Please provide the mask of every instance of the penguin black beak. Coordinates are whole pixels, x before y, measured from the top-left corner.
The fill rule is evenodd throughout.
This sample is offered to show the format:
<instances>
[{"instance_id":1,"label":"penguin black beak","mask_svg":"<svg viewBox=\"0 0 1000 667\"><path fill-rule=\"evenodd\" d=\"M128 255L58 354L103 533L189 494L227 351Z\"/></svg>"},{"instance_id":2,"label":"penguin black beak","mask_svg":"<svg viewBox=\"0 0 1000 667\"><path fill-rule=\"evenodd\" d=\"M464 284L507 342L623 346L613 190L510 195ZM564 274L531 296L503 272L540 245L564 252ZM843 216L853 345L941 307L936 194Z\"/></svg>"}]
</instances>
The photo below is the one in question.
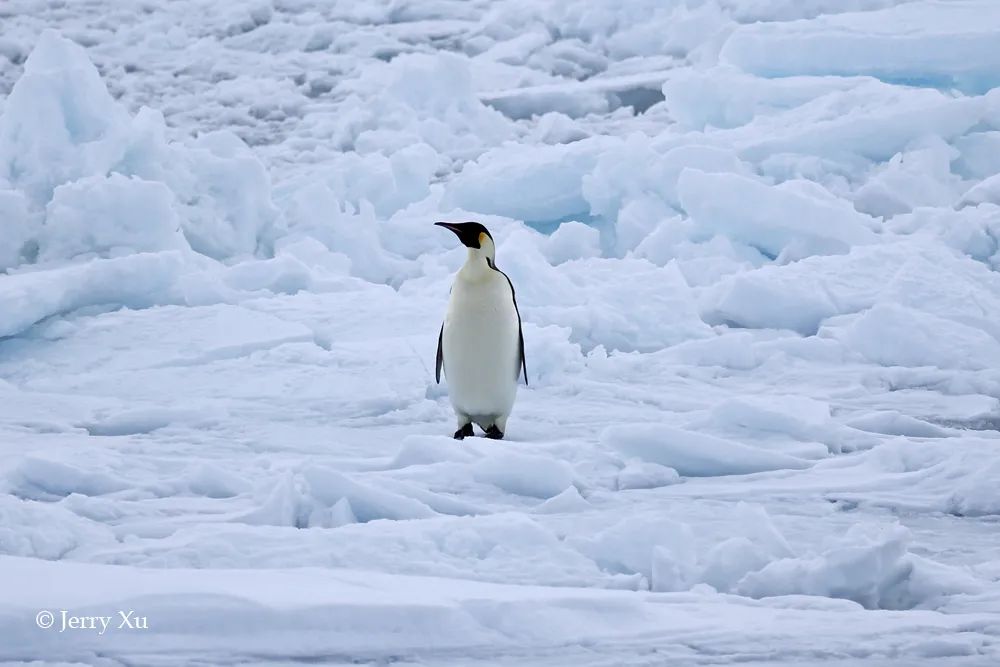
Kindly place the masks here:
<instances>
[{"instance_id":1,"label":"penguin black beak","mask_svg":"<svg viewBox=\"0 0 1000 667\"><path fill-rule=\"evenodd\" d=\"M462 223L436 222L434 224L448 229L457 235L462 244L468 247L477 248L479 247L477 234L474 240Z\"/></svg>"},{"instance_id":2,"label":"penguin black beak","mask_svg":"<svg viewBox=\"0 0 1000 667\"><path fill-rule=\"evenodd\" d=\"M436 222L434 223L436 226L440 226L450 230L457 234L460 234L460 231L454 223L442 222Z\"/></svg>"}]
</instances>

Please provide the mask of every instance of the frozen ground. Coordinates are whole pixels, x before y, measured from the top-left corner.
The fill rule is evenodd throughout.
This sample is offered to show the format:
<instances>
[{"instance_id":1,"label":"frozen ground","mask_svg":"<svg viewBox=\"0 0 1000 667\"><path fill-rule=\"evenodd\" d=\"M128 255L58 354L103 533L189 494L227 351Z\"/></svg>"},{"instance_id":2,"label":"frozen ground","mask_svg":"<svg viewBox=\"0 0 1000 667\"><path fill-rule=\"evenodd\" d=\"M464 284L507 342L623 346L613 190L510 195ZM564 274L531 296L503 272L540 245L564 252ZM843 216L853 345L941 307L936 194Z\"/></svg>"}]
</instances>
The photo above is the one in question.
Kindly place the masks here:
<instances>
[{"instance_id":1,"label":"frozen ground","mask_svg":"<svg viewBox=\"0 0 1000 667\"><path fill-rule=\"evenodd\" d=\"M109 665L383 663L434 665L999 665L1000 652L1000 6L993 0L422 1L418 2L3 0L0 20L0 663ZM451 277L464 255L437 220L479 219L491 227L525 319L528 376L504 441L455 440L446 387L433 384L434 347ZM59 629L62 614L113 617L110 630ZM145 618L148 629L119 628L119 609ZM40 610L53 611L55 628L36 627Z\"/></svg>"}]
</instances>

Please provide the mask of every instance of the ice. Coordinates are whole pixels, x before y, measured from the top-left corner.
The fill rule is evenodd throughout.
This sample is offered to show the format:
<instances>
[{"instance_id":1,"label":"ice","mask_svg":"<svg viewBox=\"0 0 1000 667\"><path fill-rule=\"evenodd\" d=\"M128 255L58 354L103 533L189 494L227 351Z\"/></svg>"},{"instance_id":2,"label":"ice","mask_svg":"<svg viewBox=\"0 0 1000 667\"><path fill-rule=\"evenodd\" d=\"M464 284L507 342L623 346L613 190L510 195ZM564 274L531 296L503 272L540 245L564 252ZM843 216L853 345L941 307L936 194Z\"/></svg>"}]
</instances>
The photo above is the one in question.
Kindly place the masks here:
<instances>
[{"instance_id":1,"label":"ice","mask_svg":"<svg viewBox=\"0 0 1000 667\"><path fill-rule=\"evenodd\" d=\"M916 140L929 135L952 141L974 129L990 115L990 100L985 97L955 97L933 89L920 88L914 89L871 81L866 81L847 89L834 91L786 112L757 117L751 125L731 131L734 139L744 146L742 157L756 160L765 159L784 154L802 154L840 161L847 156L882 162L905 150ZM850 173L857 173L858 164L848 162L845 169ZM923 112L918 116L913 115L919 108ZM789 124L794 117L798 122Z\"/></svg>"},{"instance_id":2,"label":"ice","mask_svg":"<svg viewBox=\"0 0 1000 667\"><path fill-rule=\"evenodd\" d=\"M859 210L875 216L890 218L901 213L907 213L920 206L947 206L954 202L962 188L961 178L951 173L951 163L958 155L958 151L941 140L936 138L897 154L885 164L878 167L866 183L855 192L853 197L855 206Z\"/></svg>"},{"instance_id":3,"label":"ice","mask_svg":"<svg viewBox=\"0 0 1000 667\"><path fill-rule=\"evenodd\" d=\"M401 519L426 518L436 514L422 502L356 482L333 470L310 466L301 472L306 487L307 505L299 510L308 517L306 525L315 525L317 516L326 507L334 508L343 501L348 503L352 515L360 522L365 522L380 519Z\"/></svg>"},{"instance_id":4,"label":"ice","mask_svg":"<svg viewBox=\"0 0 1000 667\"><path fill-rule=\"evenodd\" d=\"M675 264L658 267L644 260L629 259L621 262L605 259L596 259L589 262L568 262L559 267L562 271L551 270L554 279L538 285L527 285L525 297L519 296L519 305L537 324L567 326L573 331L570 340L588 350L602 344L606 349L647 351L661 349L686 340L708 337L711 331L698 316L692 290ZM513 242L501 246L504 257L512 256L511 260L504 260L504 271L524 285L522 278L530 275L533 268L529 263L534 256L544 263L540 253L533 255L519 248L511 255ZM633 285L620 284L609 279L613 271L627 272L632 277ZM639 307L615 312L616 304L641 298ZM658 313L666 313L665 320Z\"/></svg>"},{"instance_id":5,"label":"ice","mask_svg":"<svg viewBox=\"0 0 1000 667\"><path fill-rule=\"evenodd\" d=\"M674 468L680 475L693 477L741 474L770 470L807 467L808 463L802 459L701 433L681 429L665 424L616 425L607 428L601 435L603 444L628 456L633 456L641 460Z\"/></svg>"},{"instance_id":6,"label":"ice","mask_svg":"<svg viewBox=\"0 0 1000 667\"><path fill-rule=\"evenodd\" d=\"M319 240L347 266L350 274L374 282L398 282L413 270L400 258L383 248L379 237L373 206L366 200L357 208L339 198L335 190L323 183L312 183L297 190L287 203L289 223L292 234L290 238L300 242L303 237Z\"/></svg>"},{"instance_id":7,"label":"ice","mask_svg":"<svg viewBox=\"0 0 1000 667\"><path fill-rule=\"evenodd\" d=\"M56 30L46 30L41 36L24 65L24 71L6 101L0 121L0 177L25 192L35 206L48 201L57 185L105 170L118 158L122 149L120 131L130 123L127 112L114 101L82 46L61 37Z\"/></svg>"},{"instance_id":8,"label":"ice","mask_svg":"<svg viewBox=\"0 0 1000 667\"><path fill-rule=\"evenodd\" d=\"M966 516L994 516L1000 514L1000 464L992 460L981 467L962 476L948 502L950 511Z\"/></svg>"},{"instance_id":9,"label":"ice","mask_svg":"<svg viewBox=\"0 0 1000 667\"><path fill-rule=\"evenodd\" d=\"M982 131L980 132L971 132L955 140L954 145L955 149L959 151L959 156L955 161L955 166L957 173L969 177L980 179L985 179L996 174L1000 170L996 150L1000 145L1000 131Z\"/></svg>"},{"instance_id":10,"label":"ice","mask_svg":"<svg viewBox=\"0 0 1000 667\"><path fill-rule=\"evenodd\" d=\"M477 161L466 166L448 185L444 204L484 213L511 217L539 223L559 221L577 216L589 216L590 207L582 192L584 176L595 166L599 154L611 143L607 136L582 140L569 144L524 146L504 145L486 152Z\"/></svg>"},{"instance_id":11,"label":"ice","mask_svg":"<svg viewBox=\"0 0 1000 667\"><path fill-rule=\"evenodd\" d=\"M636 489L648 489L671 485L681 482L680 476L675 469L655 463L647 462L638 459L628 461L616 477L617 488L621 490Z\"/></svg>"},{"instance_id":12,"label":"ice","mask_svg":"<svg viewBox=\"0 0 1000 667\"><path fill-rule=\"evenodd\" d=\"M757 272L740 273L713 286L703 297L702 315L707 322L745 328L779 328L790 329L806 335L814 334L824 319L837 313L838 308L825 291L820 290L813 284L800 282L795 279L802 267L802 262L790 266L786 272L775 266L765 266Z\"/></svg>"},{"instance_id":13,"label":"ice","mask_svg":"<svg viewBox=\"0 0 1000 667\"><path fill-rule=\"evenodd\" d=\"M708 233L720 233L753 246L766 256L786 261L796 260L810 255L846 253L852 246L875 242L874 222L810 181L787 181L771 188L755 180L731 174L711 174L695 169L685 169L679 176L678 191L681 205L695 223L698 229ZM721 190L728 193L726 199L716 196Z\"/></svg>"},{"instance_id":14,"label":"ice","mask_svg":"<svg viewBox=\"0 0 1000 667\"><path fill-rule=\"evenodd\" d=\"M322 176L322 181L334 194L339 203L346 202L357 208L364 202L371 204L378 216L389 216L409 204L422 200L429 194L431 181L439 167L439 154L426 143L416 143L404 147L388 156L378 153L359 154L352 152L343 154Z\"/></svg>"},{"instance_id":15,"label":"ice","mask_svg":"<svg viewBox=\"0 0 1000 667\"><path fill-rule=\"evenodd\" d=\"M934 366L942 368L963 368L980 369L994 367L1000 362L1000 341L983 330L897 304L881 303L846 321L830 324L819 333L837 339L871 362L889 366Z\"/></svg>"},{"instance_id":16,"label":"ice","mask_svg":"<svg viewBox=\"0 0 1000 667\"><path fill-rule=\"evenodd\" d=\"M281 224L279 211L271 201L269 179L264 167L237 136L229 132L220 131L201 135L189 146L172 145L171 157L180 164L166 166L165 181L175 193L183 207L182 228L193 249L215 259L257 253L268 254L275 228ZM139 175L145 175L145 168L157 173L158 165L135 169Z\"/></svg>"},{"instance_id":17,"label":"ice","mask_svg":"<svg viewBox=\"0 0 1000 667\"><path fill-rule=\"evenodd\" d=\"M69 266L45 272L32 272L6 277L0 295L0 310L9 314L0 321L0 336L14 335L49 316L85 307L114 303L139 308L161 303L168 303L176 298L174 288L184 262L182 256L176 252L145 253Z\"/></svg>"},{"instance_id":18,"label":"ice","mask_svg":"<svg viewBox=\"0 0 1000 667\"><path fill-rule=\"evenodd\" d=\"M26 556L39 559L58 560L65 558L75 549L114 542L115 538L111 529L101 522L82 517L70 510L46 503L4 495L0 505L0 554L7 556Z\"/></svg>"},{"instance_id":19,"label":"ice","mask_svg":"<svg viewBox=\"0 0 1000 667\"><path fill-rule=\"evenodd\" d=\"M303 249L303 245L292 243L278 251L278 256L257 262L246 262L234 265L223 273L220 282L213 285L199 284L185 278L185 299L192 304L227 300L226 290L253 292L265 290L273 293L295 294L303 290L311 289L317 292L342 289L346 272L324 251L325 256L311 266L296 257L296 252Z\"/></svg>"},{"instance_id":20,"label":"ice","mask_svg":"<svg viewBox=\"0 0 1000 667\"><path fill-rule=\"evenodd\" d=\"M843 543L812 559L792 558L775 561L759 571L748 575L739 584L740 592L755 597L793 593L820 594L854 600L868 607L878 607L891 587L906 578L909 568L902 560L907 548L908 531L899 526L888 530L872 530L860 525L854 527L845 537Z\"/></svg>"},{"instance_id":21,"label":"ice","mask_svg":"<svg viewBox=\"0 0 1000 667\"><path fill-rule=\"evenodd\" d=\"M173 195L164 184L112 174L108 177L100 176L83 178L57 187L46 209L45 221L38 241L40 261L75 257L80 255L121 256L138 252L155 252L161 250L182 250L188 245L179 229L179 219L173 205Z\"/></svg>"},{"instance_id":22,"label":"ice","mask_svg":"<svg viewBox=\"0 0 1000 667\"><path fill-rule=\"evenodd\" d=\"M569 221L561 224L549 238L543 251L548 261L553 265L557 265L567 261L600 256L600 246L599 231L583 223L575 221Z\"/></svg>"},{"instance_id":23,"label":"ice","mask_svg":"<svg viewBox=\"0 0 1000 667\"><path fill-rule=\"evenodd\" d=\"M909 654L919 658L953 658L963 656L974 656L976 653L976 648L966 643L937 640L928 640L919 642L910 648L908 652Z\"/></svg>"},{"instance_id":24,"label":"ice","mask_svg":"<svg viewBox=\"0 0 1000 667\"><path fill-rule=\"evenodd\" d=\"M735 531L740 536L749 540L764 553L773 558L793 556L795 552L788 542L786 538L775 525L771 517L762 505L748 503L740 501L735 505L734 512L739 524Z\"/></svg>"},{"instance_id":25,"label":"ice","mask_svg":"<svg viewBox=\"0 0 1000 667\"><path fill-rule=\"evenodd\" d=\"M806 335L814 334L824 320L835 315L859 313L885 300L890 308L903 305L987 331L994 331L993 326L978 307L959 296L971 289L974 282L992 285L978 297L991 302L994 298L994 275L975 264L959 260L954 254L940 247L919 243L914 240L885 246L856 247L842 260L814 257L784 266L769 265L723 279L702 294L702 313L706 321L752 328L787 328ZM834 261L841 265L842 271L812 270ZM930 279L934 272L946 272L950 280L943 283Z\"/></svg>"},{"instance_id":26,"label":"ice","mask_svg":"<svg viewBox=\"0 0 1000 667\"><path fill-rule=\"evenodd\" d=\"M232 498L249 491L249 483L244 479L215 465L208 463L203 463L194 467L184 478L184 485L194 494L211 498Z\"/></svg>"},{"instance_id":27,"label":"ice","mask_svg":"<svg viewBox=\"0 0 1000 667\"><path fill-rule=\"evenodd\" d=\"M561 493L548 499L538 506L536 511L540 513L562 513L583 511L590 507L589 503L582 497L576 487L570 486Z\"/></svg>"},{"instance_id":28,"label":"ice","mask_svg":"<svg viewBox=\"0 0 1000 667\"><path fill-rule=\"evenodd\" d=\"M519 88L512 91L485 93L481 97L485 103L499 111L505 116L514 120L526 119L547 114L558 114L571 118L583 117L589 114L602 114L609 110L609 100L602 90L581 91L576 87L571 89L562 85L543 85Z\"/></svg>"},{"instance_id":29,"label":"ice","mask_svg":"<svg viewBox=\"0 0 1000 667\"><path fill-rule=\"evenodd\" d=\"M748 71L769 76L807 73L814 74L865 74L907 83L931 83L975 90L989 89L997 83L994 74L997 55L992 45L997 35L996 6L986 0L958 3L912 2L870 12L835 14L797 23L755 24L739 28L723 47L721 59Z\"/></svg>"},{"instance_id":30,"label":"ice","mask_svg":"<svg viewBox=\"0 0 1000 667\"><path fill-rule=\"evenodd\" d=\"M920 585L921 571L925 566L921 559L907 554L910 532L902 526L878 527L857 524L821 554L811 558L793 558L774 561L759 571L748 574L736 587L740 592L755 597L760 597L793 593L816 594L852 600L868 608L911 608L942 592L928 589ZM944 589L962 593L976 592L976 585L960 575L939 573L938 581L944 584Z\"/></svg>"},{"instance_id":31,"label":"ice","mask_svg":"<svg viewBox=\"0 0 1000 667\"><path fill-rule=\"evenodd\" d=\"M911 437L944 437L948 435L945 430L933 424L893 411L878 411L853 419L846 424L850 427L871 432L892 435L899 435Z\"/></svg>"},{"instance_id":32,"label":"ice","mask_svg":"<svg viewBox=\"0 0 1000 667\"><path fill-rule=\"evenodd\" d=\"M523 324L522 329L530 333L532 343L525 342L526 353L537 361L531 365L529 374L531 386L543 386L557 384L561 378L582 368L581 349L579 344L571 342L572 330L554 325L544 327Z\"/></svg>"},{"instance_id":33,"label":"ice","mask_svg":"<svg viewBox=\"0 0 1000 667\"><path fill-rule=\"evenodd\" d=\"M673 118L684 127L692 129L719 128L736 128L753 122L756 118L785 112L837 91L849 90L864 83L856 79L846 78L794 76L770 79L749 75L737 68L724 66L716 69L709 78L697 70L680 69L673 71L663 85L665 103Z\"/></svg>"},{"instance_id":34,"label":"ice","mask_svg":"<svg viewBox=\"0 0 1000 667\"><path fill-rule=\"evenodd\" d=\"M36 500L51 500L74 493L86 495L101 495L128 488L128 484L124 481L102 472L91 472L80 470L58 462L41 458L26 458L8 473L5 486L10 494L20 498Z\"/></svg>"},{"instance_id":35,"label":"ice","mask_svg":"<svg viewBox=\"0 0 1000 667\"><path fill-rule=\"evenodd\" d=\"M751 397L726 400L714 406L704 422L696 422L695 426L713 427L744 437L751 434L759 438L771 440L789 438L803 444L790 446L790 453L807 458L823 458L830 452L838 453L873 446L876 441L837 423L831 418L829 405L804 397L775 395L765 400ZM826 447L813 447L812 443L822 443Z\"/></svg>"},{"instance_id":36,"label":"ice","mask_svg":"<svg viewBox=\"0 0 1000 667\"><path fill-rule=\"evenodd\" d=\"M898 216L890 222L897 233L921 236L932 236L945 244L992 268L997 266L1000 258L997 254L998 248L992 237L1000 219L997 214L999 208L988 203L973 207L966 206L958 210L934 208L919 208L909 214Z\"/></svg>"},{"instance_id":37,"label":"ice","mask_svg":"<svg viewBox=\"0 0 1000 667\"><path fill-rule=\"evenodd\" d=\"M660 591L684 590L692 583L695 557L692 545L693 535L690 526L665 517L636 516L627 518L590 538L578 538L575 546L604 569L625 574L642 575L646 587Z\"/></svg>"},{"instance_id":38,"label":"ice","mask_svg":"<svg viewBox=\"0 0 1000 667\"><path fill-rule=\"evenodd\" d=\"M491 484L508 493L547 499L553 499L569 487L574 481L573 471L568 465L557 460L533 455L510 452L499 452L477 462L472 468L473 478L480 482Z\"/></svg>"},{"instance_id":39,"label":"ice","mask_svg":"<svg viewBox=\"0 0 1000 667\"><path fill-rule=\"evenodd\" d=\"M620 254L633 249L649 235L657 221L671 217L676 209L682 209L678 187L681 174L688 168L697 168L713 173L747 173L747 167L730 151L708 146L690 145L675 147L662 153L650 147L645 135L632 134L620 146L605 151L594 167L593 171L584 177L582 192L588 203L592 214L611 220L616 220L617 249Z\"/></svg>"},{"instance_id":40,"label":"ice","mask_svg":"<svg viewBox=\"0 0 1000 667\"><path fill-rule=\"evenodd\" d=\"M118 436L149 433L156 430L179 424L199 426L211 426L214 420L211 414L193 410L162 408L148 408L144 409L129 410L108 415L101 415L97 419L79 424L92 435L111 436Z\"/></svg>"},{"instance_id":41,"label":"ice","mask_svg":"<svg viewBox=\"0 0 1000 667\"><path fill-rule=\"evenodd\" d=\"M66 259L82 252L147 251L176 248L178 225L195 251L219 258L266 250L271 229L280 219L270 199L270 185L262 164L233 133L219 131L204 134L186 146L166 141L163 115L145 108L133 117L113 99L82 47L49 29L42 34L0 116L0 178L27 198L29 227L27 242L35 241L39 260ZM25 226L15 218L12 248L3 253L10 264L14 247L25 235L16 229ZM151 216L141 222L135 219L138 209ZM124 209L111 208L119 201Z\"/></svg>"},{"instance_id":42,"label":"ice","mask_svg":"<svg viewBox=\"0 0 1000 667\"><path fill-rule=\"evenodd\" d=\"M977 206L985 203L996 204L1000 204L1000 178L995 174L973 186L960 197L957 203L959 207L966 206Z\"/></svg>"},{"instance_id":43,"label":"ice","mask_svg":"<svg viewBox=\"0 0 1000 667\"><path fill-rule=\"evenodd\" d=\"M71 605L94 610L116 600L129 607L142 608L136 590L149 590L145 613L150 627L157 616L173 630L158 646L167 652L217 655L238 644L242 654L260 660L282 659L290 650L281 643L288 632L298 632L305 642L293 650L294 655L341 650L371 661L386 653L430 656L455 663L449 656L487 650L498 655L523 651L527 645L541 651L557 651L569 659L614 661L616 653L593 648L590 644L622 646L658 632L665 637L664 651L679 659L692 650L674 646L686 637L708 633L720 622L745 624L748 648L775 638L774 624L790 623L789 635L778 635L797 650L809 651L810 644L794 639L806 634L813 645L820 640L838 651L871 654L851 643L851 633L837 622L856 610L832 606L742 604L691 594L657 596L620 591L552 590L536 586L507 586L474 582L444 587L438 579L377 573L364 576L356 570L337 572L317 568L297 571L271 571L261 575L252 589L244 587L249 570L220 571L133 569L104 565L71 563L61 568L23 558L4 559L5 584L18 593L26 589L25 581L50 580L54 590L64 590L80 578L97 583L93 590L64 597ZM988 648L985 630L962 617L901 620L896 614L871 614L870 632L881 635L897 625L908 656L947 646L953 656ZM81 634L77 644L79 654L127 655L150 645L132 632ZM60 650L55 635L33 628L8 645L9 655L27 655ZM241 621L221 629L208 629L195 618L200 613L237 616ZM47 590L38 600L49 607L56 601L56 592ZM711 623L691 611L699 606L712 616ZM13 617L4 616L4 633L16 627ZM388 636L381 629L390 621L396 630Z\"/></svg>"},{"instance_id":44,"label":"ice","mask_svg":"<svg viewBox=\"0 0 1000 667\"><path fill-rule=\"evenodd\" d=\"M722 5L731 11L736 19L743 23L753 23L759 21L793 21L797 19L813 18L820 15L830 15L846 12L861 12L884 8L898 4L896 0L753 0L746 2L739 0L725 0Z\"/></svg>"},{"instance_id":45,"label":"ice","mask_svg":"<svg viewBox=\"0 0 1000 667\"><path fill-rule=\"evenodd\" d=\"M430 465L443 462L452 461L466 462L472 460L473 456L464 448L455 443L453 439L448 438L421 436L408 436L403 442L400 449L389 464L389 468L400 468L418 465Z\"/></svg>"},{"instance_id":46,"label":"ice","mask_svg":"<svg viewBox=\"0 0 1000 667\"><path fill-rule=\"evenodd\" d=\"M341 140L361 153L399 150L417 141L423 141L438 152L470 158L481 153L485 145L496 145L511 135L511 123L501 113L484 105L476 95L470 60L462 55L441 52L432 54L411 53L396 58L381 68L373 68L366 79L355 83L351 92L357 96L358 106L342 125L351 128L351 135ZM372 106L364 101L374 94L379 102Z\"/></svg>"},{"instance_id":47,"label":"ice","mask_svg":"<svg viewBox=\"0 0 1000 667\"><path fill-rule=\"evenodd\" d=\"M589 134L575 121L567 115L556 112L548 112L539 117L536 126L532 129L533 138L537 139L540 143L553 144L569 143L586 138Z\"/></svg>"},{"instance_id":48,"label":"ice","mask_svg":"<svg viewBox=\"0 0 1000 667\"><path fill-rule=\"evenodd\" d=\"M0 217L3 221L2 234L0 238L0 269L4 270L17 265L21 262L22 249L30 238L30 229L29 225L26 200L18 191L0 190Z\"/></svg>"},{"instance_id":49,"label":"ice","mask_svg":"<svg viewBox=\"0 0 1000 667\"><path fill-rule=\"evenodd\" d=\"M314 0L74 2L6 0L0 9L0 600L0 663L189 664L411 663L441 665L936 664L995 665L1000 657L1000 576L995 553L1000 461L1000 113L997 6L986 0L647 0L325 3ZM433 221L482 221L497 242L496 264L515 285L529 371L502 439L455 438L447 384L434 382L435 346L453 275L468 253ZM38 611L115 615L122 607L149 618L143 634L37 628Z\"/></svg>"}]
</instances>

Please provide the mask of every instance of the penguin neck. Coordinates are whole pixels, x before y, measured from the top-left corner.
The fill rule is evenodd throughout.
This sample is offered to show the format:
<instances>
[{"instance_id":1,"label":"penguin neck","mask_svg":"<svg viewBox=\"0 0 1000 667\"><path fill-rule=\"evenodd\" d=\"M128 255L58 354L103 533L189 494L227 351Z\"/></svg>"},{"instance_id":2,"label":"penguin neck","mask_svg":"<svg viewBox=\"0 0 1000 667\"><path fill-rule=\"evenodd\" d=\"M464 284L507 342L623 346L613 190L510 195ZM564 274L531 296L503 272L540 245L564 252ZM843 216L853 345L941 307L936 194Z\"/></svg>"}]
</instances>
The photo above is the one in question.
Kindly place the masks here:
<instances>
[{"instance_id":1,"label":"penguin neck","mask_svg":"<svg viewBox=\"0 0 1000 667\"><path fill-rule=\"evenodd\" d=\"M494 269L493 259L487 254L480 249L472 248L468 248L467 260L459 272L464 279L472 281L487 279L492 276Z\"/></svg>"}]
</instances>

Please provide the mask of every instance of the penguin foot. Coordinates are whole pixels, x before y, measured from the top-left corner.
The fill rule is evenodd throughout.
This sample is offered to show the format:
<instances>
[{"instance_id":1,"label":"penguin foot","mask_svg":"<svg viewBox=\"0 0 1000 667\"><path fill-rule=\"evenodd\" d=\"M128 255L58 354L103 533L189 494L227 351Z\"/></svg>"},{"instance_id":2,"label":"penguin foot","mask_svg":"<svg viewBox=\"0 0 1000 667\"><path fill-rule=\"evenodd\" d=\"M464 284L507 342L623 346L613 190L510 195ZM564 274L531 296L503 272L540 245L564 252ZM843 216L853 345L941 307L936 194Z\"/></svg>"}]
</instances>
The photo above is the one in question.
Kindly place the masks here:
<instances>
[{"instance_id":1,"label":"penguin foot","mask_svg":"<svg viewBox=\"0 0 1000 667\"><path fill-rule=\"evenodd\" d=\"M485 437L492 439L502 439L504 436L503 432L493 423L485 432Z\"/></svg>"},{"instance_id":2,"label":"penguin foot","mask_svg":"<svg viewBox=\"0 0 1000 667\"><path fill-rule=\"evenodd\" d=\"M471 423L467 423L459 429L454 433L454 439L461 440L466 437L470 437L474 435L473 428Z\"/></svg>"}]
</instances>

